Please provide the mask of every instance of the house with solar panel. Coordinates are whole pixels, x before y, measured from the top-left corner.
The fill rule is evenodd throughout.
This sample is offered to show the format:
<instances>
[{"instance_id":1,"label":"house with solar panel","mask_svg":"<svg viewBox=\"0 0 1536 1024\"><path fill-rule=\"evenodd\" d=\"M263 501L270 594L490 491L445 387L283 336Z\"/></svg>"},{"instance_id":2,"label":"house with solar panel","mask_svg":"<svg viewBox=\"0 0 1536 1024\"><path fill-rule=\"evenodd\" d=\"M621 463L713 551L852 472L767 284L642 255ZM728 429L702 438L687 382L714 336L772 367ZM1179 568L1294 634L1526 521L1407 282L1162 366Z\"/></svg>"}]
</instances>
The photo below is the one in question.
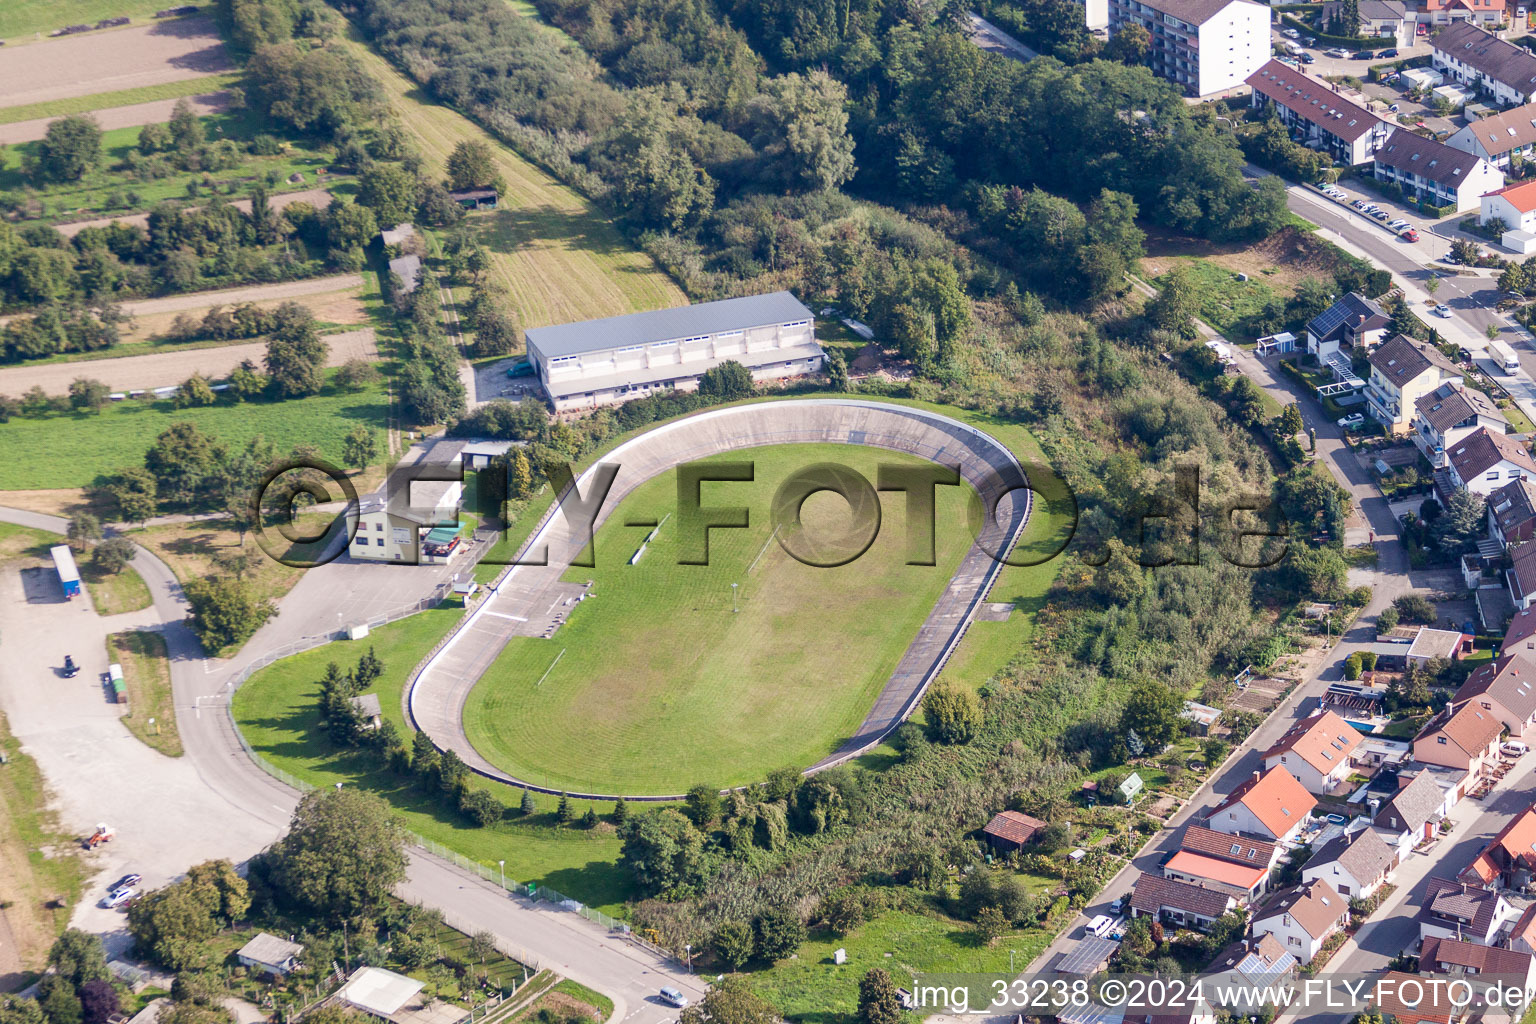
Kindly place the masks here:
<instances>
[{"instance_id":1,"label":"house with solar panel","mask_svg":"<svg viewBox=\"0 0 1536 1024\"><path fill-rule=\"evenodd\" d=\"M1342 296L1327 309L1309 321L1304 330L1306 351L1333 374L1334 382L1320 389L1320 396L1337 398L1363 389L1367 383L1354 373L1351 355L1356 351L1366 352L1381 341L1389 329L1390 317L1380 304L1357 292L1350 292Z\"/></svg>"},{"instance_id":2,"label":"house with solar panel","mask_svg":"<svg viewBox=\"0 0 1536 1024\"><path fill-rule=\"evenodd\" d=\"M1234 975L1237 982L1241 984L1260 986L1282 981L1294 974L1299 965L1296 957L1287 951L1273 934L1267 933L1253 939L1244 939L1222 950L1206 969L1206 973Z\"/></svg>"},{"instance_id":3,"label":"house with solar panel","mask_svg":"<svg viewBox=\"0 0 1536 1024\"><path fill-rule=\"evenodd\" d=\"M816 340L813 314L787 291L771 293L589 321L529 329L525 333L528 356L556 412L587 409L619 403L670 390L695 391L704 372L730 360L746 366L755 381L783 380L821 371L826 355Z\"/></svg>"}]
</instances>

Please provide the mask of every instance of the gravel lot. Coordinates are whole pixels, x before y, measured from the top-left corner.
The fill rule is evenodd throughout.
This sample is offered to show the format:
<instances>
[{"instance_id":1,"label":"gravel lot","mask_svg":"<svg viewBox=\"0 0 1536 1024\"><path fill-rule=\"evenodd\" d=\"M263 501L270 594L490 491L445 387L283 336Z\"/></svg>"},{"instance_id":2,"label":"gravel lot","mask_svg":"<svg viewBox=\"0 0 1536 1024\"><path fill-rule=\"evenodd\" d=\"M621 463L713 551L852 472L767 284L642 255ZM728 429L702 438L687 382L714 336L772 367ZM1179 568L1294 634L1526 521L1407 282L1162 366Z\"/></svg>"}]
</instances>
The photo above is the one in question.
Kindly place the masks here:
<instances>
[{"instance_id":1,"label":"gravel lot","mask_svg":"<svg viewBox=\"0 0 1536 1024\"><path fill-rule=\"evenodd\" d=\"M193 17L150 24L114 32L61 38L42 45L22 47L7 53L0 63L0 106L13 106L143 87L233 70L233 65L210 18Z\"/></svg>"}]
</instances>

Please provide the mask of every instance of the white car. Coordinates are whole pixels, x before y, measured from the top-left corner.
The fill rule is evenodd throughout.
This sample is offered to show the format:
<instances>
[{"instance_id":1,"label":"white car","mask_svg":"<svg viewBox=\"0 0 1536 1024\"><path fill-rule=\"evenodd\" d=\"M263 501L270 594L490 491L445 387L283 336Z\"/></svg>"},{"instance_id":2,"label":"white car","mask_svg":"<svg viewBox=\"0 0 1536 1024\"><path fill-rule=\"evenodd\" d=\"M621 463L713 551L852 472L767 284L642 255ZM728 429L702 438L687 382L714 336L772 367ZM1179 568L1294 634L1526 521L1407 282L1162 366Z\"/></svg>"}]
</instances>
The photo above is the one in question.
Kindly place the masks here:
<instances>
[{"instance_id":1,"label":"white car","mask_svg":"<svg viewBox=\"0 0 1536 1024\"><path fill-rule=\"evenodd\" d=\"M118 907L132 899L138 895L137 890L127 885L113 890L100 900L100 906L109 909Z\"/></svg>"},{"instance_id":2,"label":"white car","mask_svg":"<svg viewBox=\"0 0 1536 1024\"><path fill-rule=\"evenodd\" d=\"M1451 318L1453 314L1450 308L1444 304L1437 304L1434 309L1434 313L1441 318Z\"/></svg>"},{"instance_id":3,"label":"white car","mask_svg":"<svg viewBox=\"0 0 1536 1024\"><path fill-rule=\"evenodd\" d=\"M1282 35L1287 38L1295 40L1300 38L1300 32L1293 28L1287 28L1282 31Z\"/></svg>"},{"instance_id":4,"label":"white car","mask_svg":"<svg viewBox=\"0 0 1536 1024\"><path fill-rule=\"evenodd\" d=\"M1410 225L1408 221L1399 218L1388 223L1388 227L1395 230L1399 230Z\"/></svg>"},{"instance_id":5,"label":"white car","mask_svg":"<svg viewBox=\"0 0 1536 1024\"><path fill-rule=\"evenodd\" d=\"M1363 426L1364 422L1364 415L1361 413L1354 413L1338 420L1337 425L1346 430L1356 430Z\"/></svg>"},{"instance_id":6,"label":"white car","mask_svg":"<svg viewBox=\"0 0 1536 1024\"><path fill-rule=\"evenodd\" d=\"M690 1003L687 998L679 989L668 986L660 989L660 998L669 1005L679 1008L684 1008Z\"/></svg>"},{"instance_id":7,"label":"white car","mask_svg":"<svg viewBox=\"0 0 1536 1024\"><path fill-rule=\"evenodd\" d=\"M1107 915L1098 915L1091 920L1087 926L1087 931L1090 935L1102 937L1110 930L1114 922L1112 918Z\"/></svg>"}]
</instances>

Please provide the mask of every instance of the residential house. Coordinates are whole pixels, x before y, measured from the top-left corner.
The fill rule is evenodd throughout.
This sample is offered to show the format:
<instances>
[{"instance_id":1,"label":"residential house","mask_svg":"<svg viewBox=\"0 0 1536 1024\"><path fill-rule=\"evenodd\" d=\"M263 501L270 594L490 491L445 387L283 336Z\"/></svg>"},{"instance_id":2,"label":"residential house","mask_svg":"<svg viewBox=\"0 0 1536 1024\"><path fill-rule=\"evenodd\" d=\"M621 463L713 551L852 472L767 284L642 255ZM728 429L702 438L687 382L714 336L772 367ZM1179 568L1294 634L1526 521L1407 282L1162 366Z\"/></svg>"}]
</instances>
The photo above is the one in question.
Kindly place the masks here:
<instances>
[{"instance_id":1,"label":"residential house","mask_svg":"<svg viewBox=\"0 0 1536 1024\"><path fill-rule=\"evenodd\" d=\"M1495 222L1502 222L1505 231L1536 232L1536 179L1525 179L1493 191L1481 197L1478 221L1480 225L1487 226ZM1485 138L1480 127L1495 119L1489 118L1463 129L1459 136L1475 127L1480 131L1479 139ZM1518 109L1536 114L1536 103ZM1536 136L1536 126L1532 126L1531 134ZM1499 116L1506 119L1511 112ZM1510 142L1519 136L1509 136Z\"/></svg>"},{"instance_id":2,"label":"residential house","mask_svg":"<svg viewBox=\"0 0 1536 1024\"><path fill-rule=\"evenodd\" d=\"M1282 858L1283 850L1276 843L1251 836L1238 836L1213 830L1200 824L1188 824L1180 841L1180 849L1208 857L1226 860L1246 866L1261 866L1267 871L1273 870Z\"/></svg>"},{"instance_id":3,"label":"residential house","mask_svg":"<svg viewBox=\"0 0 1536 1024\"><path fill-rule=\"evenodd\" d=\"M1485 498L1509 481L1536 477L1536 463L1523 444L1513 436L1480 427L1448 449L1448 468L1451 485Z\"/></svg>"},{"instance_id":4,"label":"residential house","mask_svg":"<svg viewBox=\"0 0 1536 1024\"><path fill-rule=\"evenodd\" d=\"M1280 119L1309 147L1326 152L1338 163L1353 167L1371 161L1379 147L1397 130L1395 126L1340 95L1331 84L1320 81L1276 60L1270 60L1248 77L1247 83L1252 89L1252 104L1256 109L1272 105Z\"/></svg>"},{"instance_id":5,"label":"residential house","mask_svg":"<svg viewBox=\"0 0 1536 1024\"><path fill-rule=\"evenodd\" d=\"M1181 849L1175 853L1163 867L1164 878L1196 885L1233 896L1242 904L1250 903L1265 891L1269 875L1268 866L1261 864L1245 864L1229 858L1215 857L1202 853Z\"/></svg>"},{"instance_id":6,"label":"residential house","mask_svg":"<svg viewBox=\"0 0 1536 1024\"><path fill-rule=\"evenodd\" d=\"M1497 25L1504 21L1508 7L1507 0L1421 0L1415 12L1415 19L1417 23L1433 26L1462 23Z\"/></svg>"},{"instance_id":7,"label":"residential house","mask_svg":"<svg viewBox=\"0 0 1536 1024\"><path fill-rule=\"evenodd\" d=\"M1312 319L1305 327L1306 350L1321 363L1327 364L1335 353L1357 350L1364 352L1381 341L1387 332L1391 318L1381 305L1357 292L1350 292L1339 298L1325 311Z\"/></svg>"},{"instance_id":8,"label":"residential house","mask_svg":"<svg viewBox=\"0 0 1536 1024\"><path fill-rule=\"evenodd\" d=\"M1206 969L1206 974L1232 974L1242 984L1261 986L1281 981L1291 976L1298 966L1297 958L1284 948L1274 934L1266 933L1256 938L1242 940L1222 950Z\"/></svg>"},{"instance_id":9,"label":"residential house","mask_svg":"<svg viewBox=\"0 0 1536 1024\"><path fill-rule=\"evenodd\" d=\"M462 494L462 482L443 480L412 480L405 486L391 489L390 498L371 496L359 502L357 529L349 550L354 558L408 564L446 563L460 547L458 515Z\"/></svg>"},{"instance_id":10,"label":"residential house","mask_svg":"<svg viewBox=\"0 0 1536 1024\"><path fill-rule=\"evenodd\" d=\"M1217 919L1237 906L1237 900L1229 893L1150 874L1142 874L1135 883L1129 903L1131 917L1146 915L1165 922L1204 931Z\"/></svg>"},{"instance_id":11,"label":"residential house","mask_svg":"<svg viewBox=\"0 0 1536 1024\"><path fill-rule=\"evenodd\" d=\"M1261 755L1265 767L1271 769L1283 766L1308 792L1319 795L1330 795L1346 781L1351 771L1350 755L1361 742L1361 734L1339 715L1327 710L1320 710L1293 725L1279 740Z\"/></svg>"},{"instance_id":12,"label":"residential house","mask_svg":"<svg viewBox=\"0 0 1536 1024\"><path fill-rule=\"evenodd\" d=\"M1430 39L1432 66L1465 85L1476 87L1488 94L1500 107L1525 104L1536 91L1536 55L1521 47L1500 39L1470 23L1451 24Z\"/></svg>"},{"instance_id":13,"label":"residential house","mask_svg":"<svg viewBox=\"0 0 1536 1024\"><path fill-rule=\"evenodd\" d=\"M422 265L421 258L414 253L389 260L388 268L392 278L398 278L403 293L408 294L414 292L420 283L422 275Z\"/></svg>"},{"instance_id":14,"label":"residential house","mask_svg":"<svg viewBox=\"0 0 1536 1024\"><path fill-rule=\"evenodd\" d=\"M303 953L303 945L260 931L235 953L239 964L253 971L278 977L284 977L300 966L298 959Z\"/></svg>"},{"instance_id":15,"label":"residential house","mask_svg":"<svg viewBox=\"0 0 1536 1024\"><path fill-rule=\"evenodd\" d=\"M1275 767L1262 773L1255 771L1250 779L1241 784L1220 804L1213 810L1204 823L1207 828L1224 833L1241 836L1254 835L1281 842L1292 842L1316 804L1315 798L1286 769Z\"/></svg>"},{"instance_id":16,"label":"residential house","mask_svg":"<svg viewBox=\"0 0 1536 1024\"><path fill-rule=\"evenodd\" d=\"M1438 765L1465 771L1473 777L1484 764L1493 759L1504 727L1492 710L1484 710L1476 699L1458 703L1450 702L1427 722L1412 742L1412 759L1423 764Z\"/></svg>"},{"instance_id":17,"label":"residential house","mask_svg":"<svg viewBox=\"0 0 1536 1024\"><path fill-rule=\"evenodd\" d=\"M1507 943L1509 949L1527 954L1536 955L1536 903L1532 903L1521 913L1508 934Z\"/></svg>"},{"instance_id":18,"label":"residential house","mask_svg":"<svg viewBox=\"0 0 1536 1024\"><path fill-rule=\"evenodd\" d=\"M1405 664L1423 668L1436 659L1456 660L1472 651L1472 637L1458 631L1437 629L1423 625L1416 634L1405 657Z\"/></svg>"},{"instance_id":19,"label":"residential house","mask_svg":"<svg viewBox=\"0 0 1536 1024\"><path fill-rule=\"evenodd\" d=\"M1508 483L1489 494L1487 501L1489 520L1489 537L1507 549L1513 544L1533 539L1536 535L1536 483L1524 477Z\"/></svg>"},{"instance_id":20,"label":"residential house","mask_svg":"<svg viewBox=\"0 0 1536 1024\"><path fill-rule=\"evenodd\" d=\"M1150 50L1146 61L1154 73L1175 83L1189 96L1205 96L1237 87L1269 60L1271 13L1269 7L1249 0L1108 0L1109 31L1112 35L1131 25L1139 25L1150 34Z\"/></svg>"},{"instance_id":21,"label":"residential house","mask_svg":"<svg viewBox=\"0 0 1536 1024\"><path fill-rule=\"evenodd\" d=\"M1507 585L1512 601L1516 609L1523 610L1530 608L1536 600L1536 543L1526 542L1513 546L1508 552L1510 559L1510 567L1506 575Z\"/></svg>"},{"instance_id":22,"label":"residential house","mask_svg":"<svg viewBox=\"0 0 1536 1024\"><path fill-rule=\"evenodd\" d=\"M1536 727L1536 653L1516 646L1512 651L1506 639L1505 654L1474 669L1453 697L1454 702L1472 701L1495 716L1512 737L1520 737Z\"/></svg>"},{"instance_id":23,"label":"residential house","mask_svg":"<svg viewBox=\"0 0 1536 1024\"><path fill-rule=\"evenodd\" d=\"M1410 131L1396 131L1374 154L1374 176L1376 180L1400 186L1406 199L1441 207L1451 207L1457 212L1478 208L1483 195L1505 185L1504 173L1483 158Z\"/></svg>"},{"instance_id":24,"label":"residential house","mask_svg":"<svg viewBox=\"0 0 1536 1024\"><path fill-rule=\"evenodd\" d=\"M1412 438L1434 468L1443 468L1448 462L1447 451L1482 426L1496 433L1508 433L1509 421L1490 398L1482 391L1466 387L1458 381L1444 383L1415 402L1412 420Z\"/></svg>"},{"instance_id":25,"label":"residential house","mask_svg":"<svg viewBox=\"0 0 1536 1024\"><path fill-rule=\"evenodd\" d=\"M1323 880L1314 880L1278 893L1255 914L1251 926L1251 933L1255 938L1270 934L1303 965L1309 963L1330 937L1347 925L1349 917L1349 901Z\"/></svg>"},{"instance_id":26,"label":"residential house","mask_svg":"<svg viewBox=\"0 0 1536 1024\"><path fill-rule=\"evenodd\" d=\"M1536 958L1528 952L1462 941L1457 939L1435 937L1425 941L1420 954L1420 969L1422 973L1434 975L1494 975L1506 982L1514 982L1523 990L1529 990L1536 981Z\"/></svg>"},{"instance_id":27,"label":"residential house","mask_svg":"<svg viewBox=\"0 0 1536 1024\"><path fill-rule=\"evenodd\" d=\"M1388 971L1376 981L1374 987L1366 996L1379 1018L1399 1024L1462 1024L1469 1019L1469 1006L1458 1005L1445 986L1427 985L1421 977L1398 971Z\"/></svg>"},{"instance_id":28,"label":"residential house","mask_svg":"<svg viewBox=\"0 0 1536 1024\"><path fill-rule=\"evenodd\" d=\"M1464 882L1499 888L1523 889L1530 885L1536 864L1536 807L1532 807L1513 818L1495 836L1459 877Z\"/></svg>"},{"instance_id":29,"label":"residential house","mask_svg":"<svg viewBox=\"0 0 1536 1024\"><path fill-rule=\"evenodd\" d=\"M1400 433L1408 428L1420 398L1437 390L1441 385L1450 381L1462 381L1462 372L1434 348L1399 333L1381 344L1369 357L1371 368L1369 381L1365 391L1369 413L1393 433Z\"/></svg>"},{"instance_id":30,"label":"residential house","mask_svg":"<svg viewBox=\"0 0 1536 1024\"><path fill-rule=\"evenodd\" d=\"M1373 826L1384 833L1383 837L1398 849L1400 859L1407 856L1420 842L1432 839L1438 835L1439 823L1447 812L1445 794L1430 772L1421 772L1411 777L1399 776L1399 787L1396 793L1374 813Z\"/></svg>"},{"instance_id":31,"label":"residential house","mask_svg":"<svg viewBox=\"0 0 1536 1024\"><path fill-rule=\"evenodd\" d=\"M1046 826L1046 822L1025 814L1010 810L1005 810L995 815L983 830L984 839L995 852L1004 853L1017 851L1032 842Z\"/></svg>"},{"instance_id":32,"label":"residential house","mask_svg":"<svg viewBox=\"0 0 1536 1024\"><path fill-rule=\"evenodd\" d=\"M1369 898L1388 880L1399 861L1399 852L1373 828L1363 828L1351 833L1335 837L1318 849L1306 863L1302 872L1303 881L1323 880L1327 882L1341 895L1347 898Z\"/></svg>"},{"instance_id":33,"label":"residential house","mask_svg":"<svg viewBox=\"0 0 1536 1024\"><path fill-rule=\"evenodd\" d=\"M1483 886L1440 878L1430 878L1426 884L1425 895L1419 914L1420 938L1426 942L1432 938L1448 938L1488 945L1493 945L1503 926L1516 916L1514 909L1501 894Z\"/></svg>"},{"instance_id":34,"label":"residential house","mask_svg":"<svg viewBox=\"0 0 1536 1024\"><path fill-rule=\"evenodd\" d=\"M1414 22L1405 4L1396 0L1359 0L1357 8L1357 24L1348 28L1349 34L1378 39L1386 46L1411 46L1414 38ZM1346 5L1340 0L1325 0L1322 6L1322 25L1328 26L1345 15Z\"/></svg>"},{"instance_id":35,"label":"residential house","mask_svg":"<svg viewBox=\"0 0 1536 1024\"><path fill-rule=\"evenodd\" d=\"M1514 158L1527 158L1536 144L1536 103L1530 103L1472 121L1446 139L1446 144L1483 158L1501 170L1510 171ZM1536 230L1536 219L1529 208L1536 204L1536 192L1530 180L1507 185L1491 194L1497 200L1491 208L1486 196L1480 214L1480 224L1496 217L1503 220L1509 229Z\"/></svg>"}]
</instances>

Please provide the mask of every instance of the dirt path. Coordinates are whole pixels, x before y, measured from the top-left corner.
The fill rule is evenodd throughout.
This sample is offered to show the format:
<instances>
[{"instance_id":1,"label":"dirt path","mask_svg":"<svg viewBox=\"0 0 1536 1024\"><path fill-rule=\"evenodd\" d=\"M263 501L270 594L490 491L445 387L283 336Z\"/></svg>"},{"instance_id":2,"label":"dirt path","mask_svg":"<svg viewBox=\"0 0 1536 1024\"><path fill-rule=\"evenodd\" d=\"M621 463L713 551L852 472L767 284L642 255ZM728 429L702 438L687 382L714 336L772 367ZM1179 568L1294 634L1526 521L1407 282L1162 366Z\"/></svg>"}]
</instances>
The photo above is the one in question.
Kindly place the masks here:
<instances>
[{"instance_id":1,"label":"dirt path","mask_svg":"<svg viewBox=\"0 0 1536 1024\"><path fill-rule=\"evenodd\" d=\"M71 238L85 228L106 226L115 222L142 227L147 224L148 212L141 212L55 225L66 238ZM330 204L331 194L323 187L272 195L268 202L274 210L281 210L295 202L308 202L317 209L324 209ZM250 211L250 199L238 199L229 204L245 213Z\"/></svg>"},{"instance_id":2,"label":"dirt path","mask_svg":"<svg viewBox=\"0 0 1536 1024\"><path fill-rule=\"evenodd\" d=\"M92 112L104 131L121 128L168 122L179 99L167 99L98 110ZM0 125L0 144L13 144L35 141L45 137L48 125L58 118L46 117ZM222 113L228 107L229 93L224 91L184 97L199 116Z\"/></svg>"},{"instance_id":3,"label":"dirt path","mask_svg":"<svg viewBox=\"0 0 1536 1024\"><path fill-rule=\"evenodd\" d=\"M122 304L124 311L134 316L207 308L214 305L254 301L267 301L360 288L364 285L361 276L353 274L331 276L219 291L195 292L161 298L126 302Z\"/></svg>"},{"instance_id":4,"label":"dirt path","mask_svg":"<svg viewBox=\"0 0 1536 1024\"><path fill-rule=\"evenodd\" d=\"M266 351L266 342L254 341L213 348L177 351L94 361L14 367L0 371L0 393L19 395L37 385L50 395L65 394L71 382L82 377L101 380L116 392L176 385L198 372L213 381L225 377L242 361L248 358L260 366ZM372 361L378 357L372 328L324 336L330 348L327 366L338 366L354 359Z\"/></svg>"},{"instance_id":5,"label":"dirt path","mask_svg":"<svg viewBox=\"0 0 1536 1024\"><path fill-rule=\"evenodd\" d=\"M109 33L69 37L8 52L0 63L0 105L15 106L150 86L228 71L234 67L210 18L194 17L160 22Z\"/></svg>"}]
</instances>

